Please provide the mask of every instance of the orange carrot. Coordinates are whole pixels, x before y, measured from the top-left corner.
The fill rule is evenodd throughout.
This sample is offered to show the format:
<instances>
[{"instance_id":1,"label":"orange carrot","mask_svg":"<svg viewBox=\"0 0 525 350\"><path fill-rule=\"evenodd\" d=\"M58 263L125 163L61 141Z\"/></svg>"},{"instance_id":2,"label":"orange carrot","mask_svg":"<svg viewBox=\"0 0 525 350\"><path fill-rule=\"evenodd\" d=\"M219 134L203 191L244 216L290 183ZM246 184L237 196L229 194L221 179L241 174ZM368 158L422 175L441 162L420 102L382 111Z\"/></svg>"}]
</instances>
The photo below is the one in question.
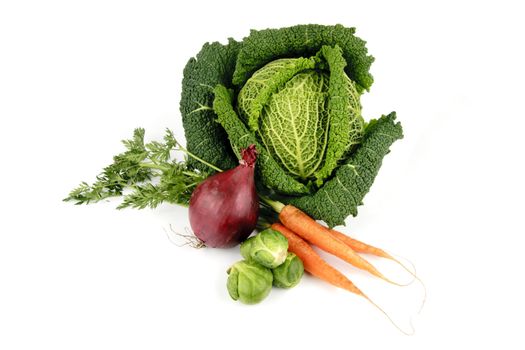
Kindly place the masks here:
<instances>
[{"instance_id":1,"label":"orange carrot","mask_svg":"<svg viewBox=\"0 0 525 350\"><path fill-rule=\"evenodd\" d=\"M423 288L424 292L423 300L419 309L420 313L426 301L427 292L426 287L422 280L416 275L415 271L412 271L403 264L397 259L390 254L381 249L365 243L348 236L336 230L330 229L329 232L334 238L338 239L346 244L356 252L374 255L380 257L388 259L393 261L399 265L409 273L420 283Z\"/></svg>"},{"instance_id":2,"label":"orange carrot","mask_svg":"<svg viewBox=\"0 0 525 350\"><path fill-rule=\"evenodd\" d=\"M361 253L369 254L393 260L396 260L392 256L383 250L379 248L372 246L360 241L346 235L338 231L332 229L328 232L334 237L342 241L350 247L356 252Z\"/></svg>"},{"instance_id":3,"label":"orange carrot","mask_svg":"<svg viewBox=\"0 0 525 350\"><path fill-rule=\"evenodd\" d=\"M374 302L356 286L342 273L330 265L315 252L307 242L298 235L279 223L275 223L270 227L282 234L288 239L288 249L299 257L303 263L305 270L311 274L337 287L341 288L365 298L374 306L383 313L396 328L406 335L412 335L414 331L407 332L401 329L383 309Z\"/></svg>"},{"instance_id":4,"label":"orange carrot","mask_svg":"<svg viewBox=\"0 0 525 350\"><path fill-rule=\"evenodd\" d=\"M281 224L275 223L270 227L282 234L288 239L288 249L299 257L303 263L305 270L311 274L333 285L341 288L361 296L366 297L362 291L353 284L346 276L330 265L315 252L307 242Z\"/></svg>"},{"instance_id":5,"label":"orange carrot","mask_svg":"<svg viewBox=\"0 0 525 350\"><path fill-rule=\"evenodd\" d=\"M291 205L285 205L279 213L279 219L286 227L294 232L302 238L315 245L321 249L338 257L358 268L362 269L392 284L401 285L392 281L387 278L365 259L360 256L349 246L342 241L332 235L329 229L320 224L299 209Z\"/></svg>"},{"instance_id":6,"label":"orange carrot","mask_svg":"<svg viewBox=\"0 0 525 350\"><path fill-rule=\"evenodd\" d=\"M330 228L329 232L334 238L338 239L347 245L355 251L355 252L360 253L368 254L388 259L393 261L400 265L404 269L416 278L417 278L416 274L408 268L397 259L382 249L373 246L360 241L338 231L331 229Z\"/></svg>"}]
</instances>

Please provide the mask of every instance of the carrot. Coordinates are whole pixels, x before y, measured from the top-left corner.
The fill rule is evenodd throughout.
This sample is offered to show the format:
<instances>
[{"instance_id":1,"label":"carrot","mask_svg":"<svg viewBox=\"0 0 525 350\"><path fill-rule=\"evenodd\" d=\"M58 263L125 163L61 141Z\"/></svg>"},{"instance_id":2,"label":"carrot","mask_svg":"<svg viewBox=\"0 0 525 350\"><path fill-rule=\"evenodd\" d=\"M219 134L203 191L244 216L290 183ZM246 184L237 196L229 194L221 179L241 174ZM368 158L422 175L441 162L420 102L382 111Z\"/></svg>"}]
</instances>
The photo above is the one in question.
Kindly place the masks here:
<instances>
[{"instance_id":1,"label":"carrot","mask_svg":"<svg viewBox=\"0 0 525 350\"><path fill-rule=\"evenodd\" d=\"M355 252L369 254L391 260L398 264L409 273L421 284L424 290L424 296L420 307L419 312L421 311L425 303L427 294L425 285L421 279L416 275L415 271L412 271L403 264L397 259L382 249L372 246L348 236L336 230L330 229L329 232L331 236L343 242L355 251Z\"/></svg>"},{"instance_id":2,"label":"carrot","mask_svg":"<svg viewBox=\"0 0 525 350\"><path fill-rule=\"evenodd\" d=\"M302 238L315 245L321 249L338 257L360 269L364 270L390 283L398 285L403 285L398 283L394 282L387 278L370 263L359 255L349 246L342 241L332 235L329 229L320 224L299 209L291 205L285 205L281 210L279 214L279 218L283 225L294 232Z\"/></svg>"},{"instance_id":3,"label":"carrot","mask_svg":"<svg viewBox=\"0 0 525 350\"><path fill-rule=\"evenodd\" d=\"M379 248L369 245L346 235L338 231L331 229L330 234L334 237L342 241L349 246L355 251L359 253L364 253L373 255L393 260L396 260L392 256L383 250Z\"/></svg>"},{"instance_id":4,"label":"carrot","mask_svg":"<svg viewBox=\"0 0 525 350\"><path fill-rule=\"evenodd\" d=\"M382 249L373 246L360 241L338 231L331 229L330 228L329 232L334 238L338 239L347 245L355 251L355 252L360 253L368 254L388 259L393 261L400 265L405 270L416 278L415 272L409 269L397 259Z\"/></svg>"},{"instance_id":5,"label":"carrot","mask_svg":"<svg viewBox=\"0 0 525 350\"><path fill-rule=\"evenodd\" d=\"M280 223L274 223L271 228L283 234L288 240L289 251L293 252L302 260L305 270L311 274L333 285L361 296L366 297L364 293L351 282L346 276L330 265L315 252L308 243L296 234L288 229Z\"/></svg>"},{"instance_id":6,"label":"carrot","mask_svg":"<svg viewBox=\"0 0 525 350\"><path fill-rule=\"evenodd\" d=\"M374 302L365 294L351 281L343 274L329 264L316 253L307 242L298 235L279 223L274 223L270 227L282 234L288 239L288 249L299 257L303 263L305 270L311 274L335 286L346 290L362 297L367 300L388 318L391 323L399 330L406 335L412 335L414 331L407 332L401 329L385 311Z\"/></svg>"},{"instance_id":7,"label":"carrot","mask_svg":"<svg viewBox=\"0 0 525 350\"><path fill-rule=\"evenodd\" d=\"M417 278L416 274L395 258L393 256L382 249L373 246L360 241L338 231L331 229L329 231L330 235L344 243L356 252L361 253L368 254L388 259L394 261L409 273L416 278Z\"/></svg>"}]
</instances>

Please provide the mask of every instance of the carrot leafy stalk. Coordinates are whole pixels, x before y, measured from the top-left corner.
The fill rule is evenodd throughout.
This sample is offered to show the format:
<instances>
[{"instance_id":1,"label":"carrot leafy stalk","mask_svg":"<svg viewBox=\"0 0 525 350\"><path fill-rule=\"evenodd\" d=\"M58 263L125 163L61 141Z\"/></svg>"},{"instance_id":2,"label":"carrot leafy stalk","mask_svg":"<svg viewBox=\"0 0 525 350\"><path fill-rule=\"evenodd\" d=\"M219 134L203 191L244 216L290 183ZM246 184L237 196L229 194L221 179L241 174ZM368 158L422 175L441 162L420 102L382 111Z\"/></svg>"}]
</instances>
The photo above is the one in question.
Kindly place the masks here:
<instances>
[{"instance_id":1,"label":"carrot leafy stalk","mask_svg":"<svg viewBox=\"0 0 525 350\"><path fill-rule=\"evenodd\" d=\"M221 172L220 169L189 152L176 140L172 131L167 128L164 138L164 142L153 141L146 143L144 139L145 133L144 129L136 128L131 139L121 141L127 150L113 157L113 163L105 167L92 185L84 181L76 188L72 190L64 201L71 201L78 205L93 203L113 197L123 197L123 202L117 207L120 209L129 207L141 209L148 207L155 208L162 203L165 202L188 206L191 195L196 186L210 175L189 166L188 159L202 163L210 169ZM178 160L171 155L175 151L179 151L187 155L187 160Z\"/></svg>"}]
</instances>

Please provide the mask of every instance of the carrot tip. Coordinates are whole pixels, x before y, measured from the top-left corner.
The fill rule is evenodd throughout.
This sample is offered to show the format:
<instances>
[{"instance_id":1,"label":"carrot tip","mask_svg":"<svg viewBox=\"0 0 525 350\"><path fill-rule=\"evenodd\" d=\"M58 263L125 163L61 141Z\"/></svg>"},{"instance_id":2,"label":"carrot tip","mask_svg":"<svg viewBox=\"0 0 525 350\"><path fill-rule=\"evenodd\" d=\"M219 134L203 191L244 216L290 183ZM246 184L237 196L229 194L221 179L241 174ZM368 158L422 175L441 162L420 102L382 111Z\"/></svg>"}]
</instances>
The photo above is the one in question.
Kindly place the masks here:
<instances>
[{"instance_id":1,"label":"carrot tip","mask_svg":"<svg viewBox=\"0 0 525 350\"><path fill-rule=\"evenodd\" d=\"M409 331L403 330L392 318L387 312L369 298L365 295L364 297L384 315L392 324L395 327L403 334L409 336L413 336L415 333L415 329L413 325L412 318L411 316L409 320L410 329Z\"/></svg>"}]
</instances>

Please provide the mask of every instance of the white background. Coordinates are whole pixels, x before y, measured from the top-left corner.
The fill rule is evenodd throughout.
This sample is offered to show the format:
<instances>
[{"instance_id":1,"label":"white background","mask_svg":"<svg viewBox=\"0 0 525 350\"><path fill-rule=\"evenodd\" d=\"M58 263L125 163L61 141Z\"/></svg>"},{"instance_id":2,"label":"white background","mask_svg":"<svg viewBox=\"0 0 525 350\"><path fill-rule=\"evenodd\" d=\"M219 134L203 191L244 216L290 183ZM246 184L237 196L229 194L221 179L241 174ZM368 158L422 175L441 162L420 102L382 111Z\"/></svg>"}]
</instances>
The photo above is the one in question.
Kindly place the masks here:
<instances>
[{"instance_id":1,"label":"white background","mask_svg":"<svg viewBox=\"0 0 525 350\"><path fill-rule=\"evenodd\" d=\"M0 224L0 349L153 349L208 348L247 349L292 348L417 349L466 348L523 348L524 301L523 270L524 150L524 24L518 2L430 2L316 1L286 2L282 0L235 4L224 1L157 2L115 1L2 1L0 5L0 142L2 157L0 176L2 209ZM406 338L365 300L306 276L298 287L288 291L276 290L260 305L247 306L231 301L225 287L227 266L240 258L238 249L223 250L180 248L170 242L165 232L170 226L182 233L188 226L187 209L166 205L154 211L114 210L119 201L77 207L60 200L82 180L91 181L122 147L119 140L129 137L136 126L146 127L148 140L160 138L167 126L183 139L178 103L184 64L208 41L225 41L227 37L242 38L253 28L279 27L302 23L354 25L376 59L371 69L376 83L362 99L366 119L396 110L406 137L394 145L357 218L349 218L343 231L413 260L428 289L428 302L420 315L416 314L422 290L416 285L406 288L390 286L324 255L389 311L404 329L412 314L416 335ZM372 261L401 279L407 277L378 259Z\"/></svg>"}]
</instances>

